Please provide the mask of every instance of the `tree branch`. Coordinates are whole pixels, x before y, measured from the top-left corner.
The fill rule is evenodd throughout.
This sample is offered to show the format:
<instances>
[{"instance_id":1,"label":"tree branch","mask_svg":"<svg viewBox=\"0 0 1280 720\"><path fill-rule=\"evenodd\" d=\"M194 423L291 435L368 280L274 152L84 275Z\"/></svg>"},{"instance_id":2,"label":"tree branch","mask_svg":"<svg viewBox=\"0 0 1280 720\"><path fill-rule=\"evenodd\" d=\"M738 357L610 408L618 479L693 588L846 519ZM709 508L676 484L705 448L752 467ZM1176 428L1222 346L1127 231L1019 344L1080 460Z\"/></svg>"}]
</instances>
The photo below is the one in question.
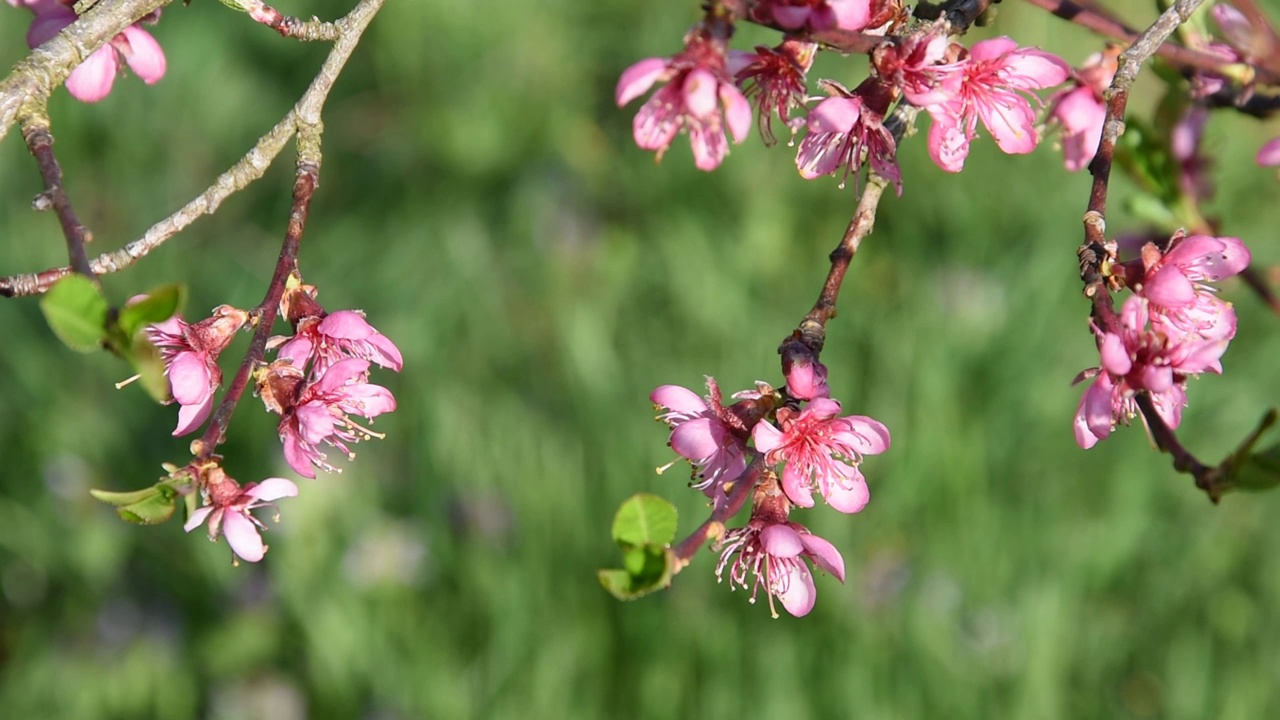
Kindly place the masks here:
<instances>
[{"instance_id":1,"label":"tree branch","mask_svg":"<svg viewBox=\"0 0 1280 720\"><path fill-rule=\"evenodd\" d=\"M254 145L248 153L217 178L212 185L168 217L156 223L140 238L115 251L101 255L89 263L92 271L100 275L117 272L132 265L202 216L215 212L223 200L261 178L291 137L304 125L319 125L321 111L333 86L368 25L385 0L362 0L351 12L333 24L339 30L339 37L312 83L290 112ZM43 293L57 280L72 271L68 266L38 272L0 278L0 296L16 297Z\"/></svg>"},{"instance_id":2,"label":"tree branch","mask_svg":"<svg viewBox=\"0 0 1280 720\"><path fill-rule=\"evenodd\" d=\"M84 15L52 39L37 48L24 60L18 64L0 84L0 141L25 109L29 111L43 108L54 89L66 79L72 71L95 51L138 20L173 0L101 0Z\"/></svg>"},{"instance_id":3,"label":"tree branch","mask_svg":"<svg viewBox=\"0 0 1280 720\"><path fill-rule=\"evenodd\" d=\"M30 151L35 158L46 189L37 199L37 206L42 201L53 209L59 221L66 241L70 269L95 281L96 277L90 266L84 245L93 238L86 227L79 222L63 186L62 172L53 150L53 141L47 116L25 116L22 125L22 133Z\"/></svg>"}]
</instances>

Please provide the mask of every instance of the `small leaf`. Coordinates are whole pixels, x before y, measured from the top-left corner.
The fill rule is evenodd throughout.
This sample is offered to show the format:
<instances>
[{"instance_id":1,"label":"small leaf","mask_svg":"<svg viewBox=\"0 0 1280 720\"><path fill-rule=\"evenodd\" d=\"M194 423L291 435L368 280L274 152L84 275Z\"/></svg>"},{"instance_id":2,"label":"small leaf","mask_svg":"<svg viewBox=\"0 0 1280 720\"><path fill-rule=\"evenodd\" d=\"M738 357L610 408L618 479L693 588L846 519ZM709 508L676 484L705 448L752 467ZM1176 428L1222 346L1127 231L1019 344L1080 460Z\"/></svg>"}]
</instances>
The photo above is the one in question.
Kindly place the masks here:
<instances>
[{"instance_id":1,"label":"small leaf","mask_svg":"<svg viewBox=\"0 0 1280 720\"><path fill-rule=\"evenodd\" d=\"M180 311L185 299L185 287L180 284L171 284L150 291L145 298L121 308L116 322L125 336L131 338L148 325L159 323L170 318Z\"/></svg>"},{"instance_id":2,"label":"small leaf","mask_svg":"<svg viewBox=\"0 0 1280 720\"><path fill-rule=\"evenodd\" d=\"M123 359L128 362L138 377L138 382L152 399L159 403L165 403L171 399L169 382L165 374L164 362L157 348L142 333L134 336L132 343L122 354Z\"/></svg>"},{"instance_id":3,"label":"small leaf","mask_svg":"<svg viewBox=\"0 0 1280 720\"><path fill-rule=\"evenodd\" d=\"M86 276L72 274L58 281L39 302L47 322L55 335L74 351L87 352L97 349L106 336L106 323L109 307L97 286Z\"/></svg>"},{"instance_id":4,"label":"small leaf","mask_svg":"<svg viewBox=\"0 0 1280 720\"><path fill-rule=\"evenodd\" d=\"M652 592L669 587L674 573L674 559L672 553L666 548L651 544L627 549L624 556L625 569L608 569L598 571L598 577L603 587L618 599L625 600L632 600Z\"/></svg>"},{"instance_id":5,"label":"small leaf","mask_svg":"<svg viewBox=\"0 0 1280 720\"><path fill-rule=\"evenodd\" d=\"M131 492L111 492L99 490L89 490L93 496L102 501L116 506L117 514L124 520L135 523L148 525L161 523L169 519L175 513L175 503L178 493L172 486L162 482L150 488Z\"/></svg>"},{"instance_id":6,"label":"small leaf","mask_svg":"<svg viewBox=\"0 0 1280 720\"><path fill-rule=\"evenodd\" d=\"M1234 487L1241 490L1258 492L1268 490L1280 486L1280 444L1257 453L1250 454L1243 463L1238 464L1232 479Z\"/></svg>"},{"instance_id":7,"label":"small leaf","mask_svg":"<svg viewBox=\"0 0 1280 720\"><path fill-rule=\"evenodd\" d=\"M674 505L662 498L653 494L641 493L633 496L623 503L616 514L612 528L612 536L619 545L636 547L650 544L660 546L668 544L674 539L677 527L677 511Z\"/></svg>"},{"instance_id":8,"label":"small leaf","mask_svg":"<svg viewBox=\"0 0 1280 720\"><path fill-rule=\"evenodd\" d=\"M105 503L117 506L124 506L143 501L159 493L155 486L141 490L128 492L113 492L94 489L90 489L90 494L95 498Z\"/></svg>"}]
</instances>

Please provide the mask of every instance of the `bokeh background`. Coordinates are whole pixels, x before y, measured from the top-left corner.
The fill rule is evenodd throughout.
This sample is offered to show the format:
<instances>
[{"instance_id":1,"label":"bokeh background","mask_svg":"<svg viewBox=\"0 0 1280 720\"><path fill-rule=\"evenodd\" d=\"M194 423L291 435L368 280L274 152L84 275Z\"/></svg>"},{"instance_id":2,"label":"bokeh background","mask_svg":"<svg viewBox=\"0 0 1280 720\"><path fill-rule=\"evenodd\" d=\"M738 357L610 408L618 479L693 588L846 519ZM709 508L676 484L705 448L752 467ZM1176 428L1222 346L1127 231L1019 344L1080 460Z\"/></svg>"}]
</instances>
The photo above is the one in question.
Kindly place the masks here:
<instances>
[{"instance_id":1,"label":"bokeh background","mask_svg":"<svg viewBox=\"0 0 1280 720\"><path fill-rule=\"evenodd\" d=\"M698 386L709 373L731 390L780 379L775 348L812 302L856 198L851 188L797 178L791 148L746 142L712 175L695 171L683 137L660 165L629 140L633 112L613 105L616 76L637 58L674 53L697 11L695 2L516 0L501 5L425 0L387 3L338 84L326 110L325 165L303 247L302 270L330 309L358 307L405 351L404 373L377 375L401 401L341 474L303 482L301 497L284 502L265 562L232 568L228 548L168 525L131 527L87 495L88 488L133 489L155 482L162 462L183 462L189 440L170 438L176 410L151 405L137 388L113 389L127 371L114 357L70 353L43 326L35 300L0 301L0 711L2 718L826 718L1259 718L1280 716L1280 495L1233 495L1214 508L1132 427L1085 453L1071 439L1075 373L1097 362L1074 264L1089 177L1065 173L1050 140L1031 157L1000 156L989 140L978 143L962 176L931 166L921 137L903 144L904 197L885 199L876 229L853 264L825 354L835 396L892 429L892 451L866 462L874 500L852 518L821 507L799 518L844 550L849 582L820 576L818 605L809 617L770 619L767 607L714 582L714 556L705 552L666 593L620 604L599 588L594 571L619 563L608 529L618 503L640 490L676 501L687 532L705 509L677 472L652 472L672 457L646 396L659 383ZM120 246L205 187L289 109L328 50L283 40L210 0L168 8L154 32L168 53L169 75L153 88L124 77L106 102L86 107L59 90L50 110L69 190L100 251ZM292 162L288 150L264 179L127 272L104 279L117 300L166 281L190 284L189 312L260 301L288 214ZM1241 320L1223 375L1193 382L1183 428L1192 450L1216 462L1280 396L1278 321L1236 282L1225 284ZM1221 115L1206 139L1221 186L1212 210L1251 245L1258 265L1279 264L1280 183L1251 156L1280 126ZM16 132L0 143L0 273L46 268L66 259L54 218L28 210L40 180ZM289 474L269 414L245 400L224 447L227 471L244 481ZM1099 43L1032 8L1007 2L995 29L1080 62ZM0 64L20 60L28 14L5 8L0 23ZM823 56L816 74L857 83L860 61ZM348 2L282 3L283 11L337 17ZM1119 184L1109 229L1139 230ZM769 33L745 29L738 47L771 40ZM1148 80L1134 106L1155 102Z\"/></svg>"}]
</instances>

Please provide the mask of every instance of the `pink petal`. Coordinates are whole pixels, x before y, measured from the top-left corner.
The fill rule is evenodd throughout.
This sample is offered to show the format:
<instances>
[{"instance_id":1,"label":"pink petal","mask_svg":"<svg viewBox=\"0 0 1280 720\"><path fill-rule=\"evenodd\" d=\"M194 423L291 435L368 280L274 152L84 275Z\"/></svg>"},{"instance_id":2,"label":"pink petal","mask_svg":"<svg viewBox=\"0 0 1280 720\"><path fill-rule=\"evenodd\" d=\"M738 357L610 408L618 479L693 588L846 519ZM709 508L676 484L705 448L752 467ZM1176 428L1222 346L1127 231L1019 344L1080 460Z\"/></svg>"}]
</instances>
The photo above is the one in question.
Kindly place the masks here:
<instances>
[{"instance_id":1,"label":"pink petal","mask_svg":"<svg viewBox=\"0 0 1280 720\"><path fill-rule=\"evenodd\" d=\"M616 103L621 108L635 98L647 92L667 68L667 60L662 58L648 58L638 62L627 68L621 76L616 89Z\"/></svg>"},{"instance_id":2,"label":"pink petal","mask_svg":"<svg viewBox=\"0 0 1280 720\"><path fill-rule=\"evenodd\" d=\"M792 502L801 507L813 507L815 503L812 497L812 479L808 469L795 462L787 462L783 472L782 484L784 492ZM757 441L757 450L760 445ZM762 420L761 424L765 424Z\"/></svg>"},{"instance_id":3,"label":"pink petal","mask_svg":"<svg viewBox=\"0 0 1280 720\"><path fill-rule=\"evenodd\" d=\"M1097 440L1104 439L1110 434L1114 419L1112 396L1113 386L1109 376L1105 373L1098 376L1094 383L1085 391L1078 414L1077 427L1077 441L1080 437L1079 419L1083 419L1088 432ZM1081 447L1088 449L1093 443L1086 445L1081 442Z\"/></svg>"},{"instance_id":4,"label":"pink petal","mask_svg":"<svg viewBox=\"0 0 1280 720\"><path fill-rule=\"evenodd\" d=\"M1017 50L1017 42L1006 36L1001 36L976 43L971 47L968 58L970 62L979 62L998 59L1010 52Z\"/></svg>"},{"instance_id":5,"label":"pink petal","mask_svg":"<svg viewBox=\"0 0 1280 720\"><path fill-rule=\"evenodd\" d=\"M848 478L838 477L833 477L822 486L824 500L833 508L840 512L851 514L859 512L869 503L869 489L860 471L856 468L850 468L851 472Z\"/></svg>"},{"instance_id":6,"label":"pink petal","mask_svg":"<svg viewBox=\"0 0 1280 720\"><path fill-rule=\"evenodd\" d=\"M171 436L178 437L189 433L200 427L208 417L211 411L213 402L213 396L211 392L202 403L193 405L182 405L179 410L178 417L178 423Z\"/></svg>"},{"instance_id":7,"label":"pink petal","mask_svg":"<svg viewBox=\"0 0 1280 720\"><path fill-rule=\"evenodd\" d=\"M816 601L816 589L813 582L812 574L799 564L788 568L786 579L782 579L786 586L786 590L777 595L787 612L796 617L801 617L808 614L812 609Z\"/></svg>"},{"instance_id":8,"label":"pink petal","mask_svg":"<svg viewBox=\"0 0 1280 720\"><path fill-rule=\"evenodd\" d=\"M824 419L829 419L838 416L841 411L841 407L838 401L828 398L817 398L810 402L802 415Z\"/></svg>"},{"instance_id":9,"label":"pink petal","mask_svg":"<svg viewBox=\"0 0 1280 720\"><path fill-rule=\"evenodd\" d=\"M799 173L805 179L813 179L836 172L847 159L847 136L843 134L809 132L800 143L797 153L796 162Z\"/></svg>"},{"instance_id":10,"label":"pink petal","mask_svg":"<svg viewBox=\"0 0 1280 720\"><path fill-rule=\"evenodd\" d=\"M184 531L189 532L202 524L208 516L214 510L214 506L208 505L195 510L190 516L184 526Z\"/></svg>"},{"instance_id":11,"label":"pink petal","mask_svg":"<svg viewBox=\"0 0 1280 720\"><path fill-rule=\"evenodd\" d=\"M699 170L708 171L715 170L722 162L728 151L727 142L722 130L719 126L719 118L712 117L713 126L709 127L695 125L689 128L689 138L695 161L695 165Z\"/></svg>"},{"instance_id":12,"label":"pink petal","mask_svg":"<svg viewBox=\"0 0 1280 720\"><path fill-rule=\"evenodd\" d=\"M720 420L702 417L685 422L675 428L671 436L670 445L677 454L691 461L699 462L711 456L720 450L724 441L724 431L720 427Z\"/></svg>"},{"instance_id":13,"label":"pink petal","mask_svg":"<svg viewBox=\"0 0 1280 720\"><path fill-rule=\"evenodd\" d=\"M335 363L327 369L324 376L314 385L319 392L326 394L332 393L346 385L350 381L365 375L368 371L370 364L367 360L355 358L348 358Z\"/></svg>"},{"instance_id":14,"label":"pink petal","mask_svg":"<svg viewBox=\"0 0 1280 720\"><path fill-rule=\"evenodd\" d=\"M812 11L809 7L777 5L772 8L773 19L783 30L795 30L804 26L809 21L809 16Z\"/></svg>"},{"instance_id":15,"label":"pink petal","mask_svg":"<svg viewBox=\"0 0 1280 720\"><path fill-rule=\"evenodd\" d=\"M281 478L267 478L248 490L244 494L259 501L270 502L287 497L295 497L298 493L297 485L289 480Z\"/></svg>"},{"instance_id":16,"label":"pink petal","mask_svg":"<svg viewBox=\"0 0 1280 720\"><path fill-rule=\"evenodd\" d=\"M1111 333L1105 333L1100 346L1100 355L1103 367L1109 372L1117 376L1124 376L1132 369L1132 360L1122 338L1118 335Z\"/></svg>"},{"instance_id":17,"label":"pink petal","mask_svg":"<svg viewBox=\"0 0 1280 720\"><path fill-rule=\"evenodd\" d=\"M685 387L673 385L658 386L651 394L650 399L652 403L674 412L693 415L699 414L706 411L708 407L702 397Z\"/></svg>"},{"instance_id":18,"label":"pink petal","mask_svg":"<svg viewBox=\"0 0 1280 720\"><path fill-rule=\"evenodd\" d=\"M646 150L661 151L666 149L680 129L681 117L677 108L679 90L673 86L669 85L656 92L641 108L633 120L633 137L638 147Z\"/></svg>"},{"instance_id":19,"label":"pink petal","mask_svg":"<svg viewBox=\"0 0 1280 720\"><path fill-rule=\"evenodd\" d=\"M835 24L838 29L849 31L858 31L866 28L870 20L871 12L869 0L827 0L827 4L835 17Z\"/></svg>"},{"instance_id":20,"label":"pink petal","mask_svg":"<svg viewBox=\"0 0 1280 720\"><path fill-rule=\"evenodd\" d=\"M43 11L37 11L27 34L27 43L30 48L35 48L53 38L63 29L68 26L76 20L75 12L64 6L56 5Z\"/></svg>"},{"instance_id":21,"label":"pink petal","mask_svg":"<svg viewBox=\"0 0 1280 720\"><path fill-rule=\"evenodd\" d=\"M1259 166L1273 166L1280 165L1280 138L1276 138L1264 144L1257 154L1256 161Z\"/></svg>"},{"instance_id":22,"label":"pink petal","mask_svg":"<svg viewBox=\"0 0 1280 720\"><path fill-rule=\"evenodd\" d=\"M800 534L796 530L785 524L771 524L759 532L759 539L761 547L767 554L779 558L792 558L798 556L804 549Z\"/></svg>"},{"instance_id":23,"label":"pink petal","mask_svg":"<svg viewBox=\"0 0 1280 720\"><path fill-rule=\"evenodd\" d=\"M315 451L303 447L301 439L297 432L289 430L284 433L282 438L285 457L287 462L293 470L304 477L314 479L316 475L311 459L316 456Z\"/></svg>"},{"instance_id":24,"label":"pink petal","mask_svg":"<svg viewBox=\"0 0 1280 720\"><path fill-rule=\"evenodd\" d=\"M978 115L1002 151L1008 154L1026 154L1032 152L1038 144L1039 139L1035 126L1037 117L1025 99L1011 92L992 92L990 102L975 102Z\"/></svg>"},{"instance_id":25,"label":"pink petal","mask_svg":"<svg viewBox=\"0 0 1280 720\"><path fill-rule=\"evenodd\" d=\"M1196 293L1194 285L1178 266L1170 264L1165 264L1143 283L1141 295L1154 304L1166 307L1179 307L1190 303L1195 299Z\"/></svg>"},{"instance_id":26,"label":"pink petal","mask_svg":"<svg viewBox=\"0 0 1280 720\"><path fill-rule=\"evenodd\" d=\"M1248 266L1251 260L1251 253L1241 240L1234 237L1217 237L1194 235L1182 239L1164 258L1166 264L1172 264L1185 268L1194 268L1206 281L1217 281L1237 274Z\"/></svg>"},{"instance_id":27,"label":"pink petal","mask_svg":"<svg viewBox=\"0 0 1280 720\"><path fill-rule=\"evenodd\" d=\"M126 61L135 74L148 85L156 83L164 76L166 69L166 59L162 48L151 34L135 25L125 28L121 35L111 42L124 56ZM120 36L125 38L124 48L121 47Z\"/></svg>"},{"instance_id":28,"label":"pink petal","mask_svg":"<svg viewBox=\"0 0 1280 720\"><path fill-rule=\"evenodd\" d=\"M353 310L341 310L328 315L316 326L320 333L330 337L351 340L364 340L375 334L376 330L369 324L361 313Z\"/></svg>"},{"instance_id":29,"label":"pink petal","mask_svg":"<svg viewBox=\"0 0 1280 720\"><path fill-rule=\"evenodd\" d=\"M783 445L784 439L783 433L771 423L765 420L760 420L753 429L752 436L756 450L762 453L769 453Z\"/></svg>"},{"instance_id":30,"label":"pink petal","mask_svg":"<svg viewBox=\"0 0 1280 720\"><path fill-rule=\"evenodd\" d=\"M313 343L309 338L299 335L289 340L278 349L277 360L289 360L296 368L302 368L311 357L313 350Z\"/></svg>"},{"instance_id":31,"label":"pink petal","mask_svg":"<svg viewBox=\"0 0 1280 720\"><path fill-rule=\"evenodd\" d=\"M1148 365L1142 368L1142 376L1141 381L1143 387L1153 393L1160 393L1168 391L1173 385L1172 369L1168 366L1158 366Z\"/></svg>"},{"instance_id":32,"label":"pink petal","mask_svg":"<svg viewBox=\"0 0 1280 720\"><path fill-rule=\"evenodd\" d=\"M389 339L380 333L376 333L366 341L373 346L377 351L371 359L382 367L392 369L398 372L402 370L403 360L400 349Z\"/></svg>"},{"instance_id":33,"label":"pink petal","mask_svg":"<svg viewBox=\"0 0 1280 720\"><path fill-rule=\"evenodd\" d=\"M834 97L823 99L810 113L808 119L808 127L811 133L837 133L846 134L851 131L859 119L862 107L862 102L854 98Z\"/></svg>"},{"instance_id":34,"label":"pink petal","mask_svg":"<svg viewBox=\"0 0 1280 720\"><path fill-rule=\"evenodd\" d=\"M175 400L184 405L198 404L204 401L212 392L214 385L213 378L204 355L194 352L179 352L173 359L169 368L169 378L172 394Z\"/></svg>"},{"instance_id":35,"label":"pink petal","mask_svg":"<svg viewBox=\"0 0 1280 720\"><path fill-rule=\"evenodd\" d=\"M1001 76L1010 88L1022 90L1031 90L1055 86L1064 82L1070 77L1070 66L1060 58L1047 52L1031 49L1022 49L1007 55L1004 61Z\"/></svg>"},{"instance_id":36,"label":"pink petal","mask_svg":"<svg viewBox=\"0 0 1280 720\"><path fill-rule=\"evenodd\" d=\"M801 534L800 538L807 552L815 565L832 575L843 583L845 579L845 565L841 553L832 543L818 536L811 534Z\"/></svg>"},{"instance_id":37,"label":"pink petal","mask_svg":"<svg viewBox=\"0 0 1280 720\"><path fill-rule=\"evenodd\" d=\"M716 112L718 81L712 73L702 68L696 68L688 73L683 84L683 91L685 107L692 116L704 120Z\"/></svg>"},{"instance_id":38,"label":"pink petal","mask_svg":"<svg viewBox=\"0 0 1280 720\"><path fill-rule=\"evenodd\" d=\"M336 419L324 404L316 402L308 402L296 408L294 414L301 438L310 444L317 445L334 434Z\"/></svg>"},{"instance_id":39,"label":"pink petal","mask_svg":"<svg viewBox=\"0 0 1280 720\"><path fill-rule=\"evenodd\" d=\"M225 513L223 529L223 534L235 554L247 562L259 562L263 557L267 548L263 543L257 526L241 512L233 511Z\"/></svg>"},{"instance_id":40,"label":"pink petal","mask_svg":"<svg viewBox=\"0 0 1280 720\"><path fill-rule=\"evenodd\" d=\"M98 49L69 75L65 83L67 89L74 98L86 103L93 103L102 100L109 94L119 69L119 60L115 49L109 44Z\"/></svg>"},{"instance_id":41,"label":"pink petal","mask_svg":"<svg viewBox=\"0 0 1280 720\"><path fill-rule=\"evenodd\" d=\"M873 455L885 452L890 447L890 437L889 432L883 424L869 417L861 416L848 416L841 419L848 431L839 433L839 439L847 443L860 453L866 455Z\"/></svg>"},{"instance_id":42,"label":"pink petal","mask_svg":"<svg viewBox=\"0 0 1280 720\"><path fill-rule=\"evenodd\" d=\"M947 106L933 106L929 111L933 121L928 134L928 150L930 156L939 167L948 172L961 172L969 150L969 137L959 127L958 118L947 110ZM935 108L942 108L941 112Z\"/></svg>"},{"instance_id":43,"label":"pink petal","mask_svg":"<svg viewBox=\"0 0 1280 720\"><path fill-rule=\"evenodd\" d=\"M725 111L725 121L736 143L740 143L744 141L749 133L752 119L752 109L749 102L737 88L729 84L720 84L719 95Z\"/></svg>"}]
</instances>

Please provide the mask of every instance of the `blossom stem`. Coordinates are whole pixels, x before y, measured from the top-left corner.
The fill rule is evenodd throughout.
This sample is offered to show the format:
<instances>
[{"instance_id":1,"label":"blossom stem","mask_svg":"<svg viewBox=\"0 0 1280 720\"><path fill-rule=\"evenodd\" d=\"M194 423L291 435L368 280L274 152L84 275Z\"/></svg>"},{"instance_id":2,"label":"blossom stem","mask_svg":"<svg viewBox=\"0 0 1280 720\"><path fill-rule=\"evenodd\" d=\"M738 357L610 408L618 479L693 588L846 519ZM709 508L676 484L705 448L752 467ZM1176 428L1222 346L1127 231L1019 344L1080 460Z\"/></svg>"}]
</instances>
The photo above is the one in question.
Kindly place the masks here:
<instances>
[{"instance_id":1,"label":"blossom stem","mask_svg":"<svg viewBox=\"0 0 1280 720\"><path fill-rule=\"evenodd\" d=\"M1174 469L1180 473L1187 473L1193 476L1197 488L1202 489L1213 504L1218 504L1225 489L1223 480L1233 456L1228 457L1221 466L1214 467L1206 466L1181 444L1177 437L1176 432L1167 425L1157 410L1148 392L1142 391L1137 394L1135 399L1153 439L1160 450L1173 456Z\"/></svg>"},{"instance_id":2,"label":"blossom stem","mask_svg":"<svg viewBox=\"0 0 1280 720\"><path fill-rule=\"evenodd\" d=\"M1098 12L1082 3L1071 0L1023 0L1057 16L1108 37L1136 44L1140 40L1139 33L1111 16ZM1209 53L1175 44L1163 44L1163 40L1173 29L1163 35L1151 51L1167 60L1183 67L1204 70L1234 77L1238 74L1228 69L1241 63L1230 62ZM1267 84L1280 80L1280 74L1267 69L1249 65L1257 78ZM1177 16L1176 8L1186 3L1177 3L1161 16L1171 15ZM1161 24L1159 19L1151 28ZM1173 27L1177 27L1183 20L1179 20Z\"/></svg>"},{"instance_id":3,"label":"blossom stem","mask_svg":"<svg viewBox=\"0 0 1280 720\"><path fill-rule=\"evenodd\" d=\"M1101 264L1111 255L1107 250L1105 218L1110 175L1117 140L1124 130L1124 118L1130 90L1142 66L1157 50L1179 25L1186 21L1205 0L1177 0L1118 57L1118 68L1107 92L1106 113L1099 148L1089 166L1093 179L1087 210L1084 216L1085 242L1077 251L1080 262L1081 278L1085 285L1084 295L1092 300L1095 321L1107 332L1119 332L1120 322L1115 312L1107 277ZM1038 4L1043 0L1027 0Z\"/></svg>"},{"instance_id":4,"label":"blossom stem","mask_svg":"<svg viewBox=\"0 0 1280 720\"><path fill-rule=\"evenodd\" d=\"M209 187L171 215L156 223L138 239L117 250L102 254L88 263L91 270L98 275L114 273L129 267L203 216L214 213L225 199L260 179L301 126L319 123L320 113L334 84L369 23L381 8L385 0L362 0L345 16L331 24L339 30L338 39L312 83L288 114L260 139L243 157L215 179ZM0 278L0 296L15 297L42 294L58 280L73 271L71 267L65 266L34 273L26 273ZM12 99L15 105L32 88L9 81L18 75L16 71L0 85L0 137L3 137L7 103ZM18 70L29 64L24 61ZM152 5L164 4L152 0ZM77 27L86 19L70 27Z\"/></svg>"},{"instance_id":5,"label":"blossom stem","mask_svg":"<svg viewBox=\"0 0 1280 720\"><path fill-rule=\"evenodd\" d=\"M84 245L92 239L92 234L78 219L63 185L62 171L53 149L53 140L47 116L42 113L24 116L21 123L23 136L30 151L35 158L46 189L37 199L38 209L44 209L43 203L52 208L60 223L66 241L70 270L88 278L96 283L97 279L89 263Z\"/></svg>"},{"instance_id":6,"label":"blossom stem","mask_svg":"<svg viewBox=\"0 0 1280 720\"><path fill-rule=\"evenodd\" d=\"M299 156L289 220L277 264L263 301L251 314L255 319L255 330L248 349L220 404L201 438L193 444L193 453L201 460L208 459L224 440L227 425L257 366L261 363L279 308L287 280L297 270L297 257L312 198L319 182L318 133L314 140L316 152L307 152L300 136L299 145Z\"/></svg>"},{"instance_id":7,"label":"blossom stem","mask_svg":"<svg viewBox=\"0 0 1280 720\"><path fill-rule=\"evenodd\" d=\"M697 552L707 541L719 538L724 532L724 523L740 510L747 496L761 479L764 469L763 455L757 455L741 475L734 481L726 502L716 507L708 518L693 532L671 550L675 558L672 574L677 574L689 563Z\"/></svg>"}]
</instances>

